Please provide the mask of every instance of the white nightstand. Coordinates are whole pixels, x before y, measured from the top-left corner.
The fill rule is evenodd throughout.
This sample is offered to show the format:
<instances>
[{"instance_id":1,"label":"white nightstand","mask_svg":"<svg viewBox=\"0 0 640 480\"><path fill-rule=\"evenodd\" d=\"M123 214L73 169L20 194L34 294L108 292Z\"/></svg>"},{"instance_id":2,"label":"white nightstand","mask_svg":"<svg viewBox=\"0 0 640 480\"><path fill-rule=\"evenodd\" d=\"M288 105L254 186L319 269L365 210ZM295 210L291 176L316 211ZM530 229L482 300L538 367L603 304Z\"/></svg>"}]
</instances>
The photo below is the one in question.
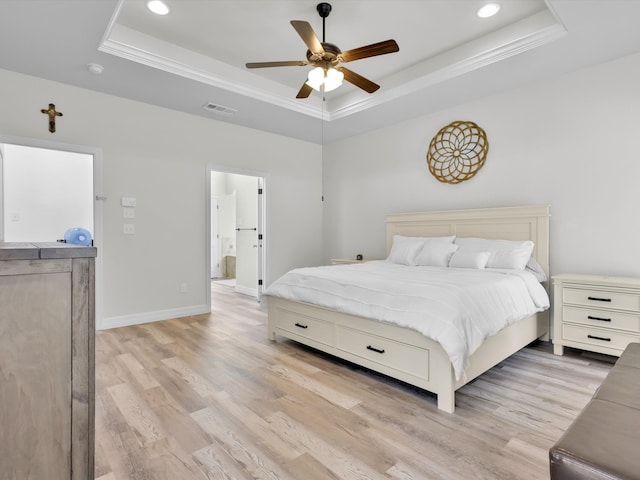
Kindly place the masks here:
<instances>
[{"instance_id":1,"label":"white nightstand","mask_svg":"<svg viewBox=\"0 0 640 480\"><path fill-rule=\"evenodd\" d=\"M554 329L554 353L562 356L564 346L568 346L611 355L619 356L630 342L640 342L640 279L635 278L572 274L560 274L552 277L554 298L553 305Z\"/></svg>"},{"instance_id":2,"label":"white nightstand","mask_svg":"<svg viewBox=\"0 0 640 480\"><path fill-rule=\"evenodd\" d=\"M335 259L331 259L331 264L333 265L350 264L363 263L367 260L357 260L354 258L333 258Z\"/></svg>"}]
</instances>

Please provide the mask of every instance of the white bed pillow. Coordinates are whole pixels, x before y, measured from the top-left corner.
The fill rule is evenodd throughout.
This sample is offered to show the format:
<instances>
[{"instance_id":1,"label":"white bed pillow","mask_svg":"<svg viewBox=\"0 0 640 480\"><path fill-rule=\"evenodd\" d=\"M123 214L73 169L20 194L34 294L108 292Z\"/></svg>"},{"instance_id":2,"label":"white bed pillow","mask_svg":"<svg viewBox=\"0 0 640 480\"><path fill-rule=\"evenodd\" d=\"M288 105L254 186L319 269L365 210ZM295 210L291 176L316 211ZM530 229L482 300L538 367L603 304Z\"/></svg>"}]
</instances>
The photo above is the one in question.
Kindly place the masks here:
<instances>
[{"instance_id":1,"label":"white bed pillow","mask_svg":"<svg viewBox=\"0 0 640 480\"><path fill-rule=\"evenodd\" d=\"M455 244L459 245L464 250L480 252L489 252L490 256L486 266L488 268L495 268L525 270L524 269L531 256L535 244L531 241L522 241L500 240L477 238L461 238L459 237L455 239Z\"/></svg>"},{"instance_id":2,"label":"white bed pillow","mask_svg":"<svg viewBox=\"0 0 640 480\"><path fill-rule=\"evenodd\" d=\"M403 237L396 235L394 235L392 247L389 255L387 259L388 262L404 265L414 265L416 256L422 248L424 244L420 239L409 237Z\"/></svg>"},{"instance_id":3,"label":"white bed pillow","mask_svg":"<svg viewBox=\"0 0 640 480\"><path fill-rule=\"evenodd\" d=\"M415 265L415 259L418 254L425 244L433 242L434 243L441 243L452 244L456 236L428 237L414 237L398 235L394 235L392 247L389 255L387 261L398 264L405 265Z\"/></svg>"},{"instance_id":4,"label":"white bed pillow","mask_svg":"<svg viewBox=\"0 0 640 480\"><path fill-rule=\"evenodd\" d=\"M447 243L439 241L431 241L429 242L425 242L422 248L415 258L415 264L419 266L428 266L447 267L452 256L459 247L452 243Z\"/></svg>"},{"instance_id":5,"label":"white bed pillow","mask_svg":"<svg viewBox=\"0 0 640 480\"><path fill-rule=\"evenodd\" d=\"M464 248L459 248L452 256L449 262L449 267L458 268L483 269L486 267L491 254L490 252L485 252L468 250Z\"/></svg>"},{"instance_id":6,"label":"white bed pillow","mask_svg":"<svg viewBox=\"0 0 640 480\"><path fill-rule=\"evenodd\" d=\"M543 269L534 257L532 255L526 265L525 270L531 272L536 278L540 283L547 281L548 277Z\"/></svg>"}]
</instances>

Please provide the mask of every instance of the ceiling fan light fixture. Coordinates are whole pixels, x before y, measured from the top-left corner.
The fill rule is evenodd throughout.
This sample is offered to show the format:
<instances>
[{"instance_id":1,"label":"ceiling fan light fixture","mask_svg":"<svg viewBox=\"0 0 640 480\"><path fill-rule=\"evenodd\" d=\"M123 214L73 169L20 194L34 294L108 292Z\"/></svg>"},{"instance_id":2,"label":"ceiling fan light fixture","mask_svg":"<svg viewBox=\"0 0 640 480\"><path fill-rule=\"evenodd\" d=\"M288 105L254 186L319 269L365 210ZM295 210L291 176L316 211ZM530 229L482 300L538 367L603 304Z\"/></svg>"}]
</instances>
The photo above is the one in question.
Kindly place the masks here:
<instances>
[{"instance_id":1,"label":"ceiling fan light fixture","mask_svg":"<svg viewBox=\"0 0 640 480\"><path fill-rule=\"evenodd\" d=\"M326 72L326 76L324 80L324 91L327 92L331 91L341 86L344 78L344 74L340 71L333 68L331 68Z\"/></svg>"},{"instance_id":2,"label":"ceiling fan light fixture","mask_svg":"<svg viewBox=\"0 0 640 480\"><path fill-rule=\"evenodd\" d=\"M341 86L345 75L340 71L333 68L330 68L325 71L322 67L317 67L309 72L307 81L305 83L316 91L320 91L324 84L324 91L327 92L334 90L340 86Z\"/></svg>"},{"instance_id":3,"label":"ceiling fan light fixture","mask_svg":"<svg viewBox=\"0 0 640 480\"><path fill-rule=\"evenodd\" d=\"M161 0L149 0L146 4L148 9L152 12L158 15L167 15L170 10L168 6Z\"/></svg>"},{"instance_id":4,"label":"ceiling fan light fixture","mask_svg":"<svg viewBox=\"0 0 640 480\"><path fill-rule=\"evenodd\" d=\"M477 10L477 16L481 18L488 18L493 16L497 14L501 7L499 3L488 3L483 6Z\"/></svg>"},{"instance_id":5,"label":"ceiling fan light fixture","mask_svg":"<svg viewBox=\"0 0 640 480\"><path fill-rule=\"evenodd\" d=\"M321 67L317 67L309 72L307 81L305 83L309 86L313 88L314 90L319 91L321 87L324 82L324 71Z\"/></svg>"}]
</instances>

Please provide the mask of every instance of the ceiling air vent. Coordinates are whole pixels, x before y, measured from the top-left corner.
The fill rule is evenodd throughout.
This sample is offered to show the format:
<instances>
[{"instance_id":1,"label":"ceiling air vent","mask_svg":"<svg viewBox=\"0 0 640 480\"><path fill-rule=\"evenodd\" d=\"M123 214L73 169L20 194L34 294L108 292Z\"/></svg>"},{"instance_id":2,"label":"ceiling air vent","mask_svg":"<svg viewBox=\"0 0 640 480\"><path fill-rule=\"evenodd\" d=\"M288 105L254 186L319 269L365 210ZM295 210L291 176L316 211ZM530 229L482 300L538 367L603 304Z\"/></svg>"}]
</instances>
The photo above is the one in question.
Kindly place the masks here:
<instances>
[{"instance_id":1,"label":"ceiling air vent","mask_svg":"<svg viewBox=\"0 0 640 480\"><path fill-rule=\"evenodd\" d=\"M221 115L232 115L238 112L237 110L210 102L205 104L202 108L208 111Z\"/></svg>"}]
</instances>

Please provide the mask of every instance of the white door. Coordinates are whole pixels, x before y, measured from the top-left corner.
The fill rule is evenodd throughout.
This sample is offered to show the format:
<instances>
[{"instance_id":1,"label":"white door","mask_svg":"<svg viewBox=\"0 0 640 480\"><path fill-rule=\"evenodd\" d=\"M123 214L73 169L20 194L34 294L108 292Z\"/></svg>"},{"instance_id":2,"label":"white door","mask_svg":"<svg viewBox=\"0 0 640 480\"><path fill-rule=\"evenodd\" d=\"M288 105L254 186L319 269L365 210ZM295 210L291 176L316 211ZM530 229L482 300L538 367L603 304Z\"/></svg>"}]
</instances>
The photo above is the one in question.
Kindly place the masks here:
<instances>
[{"instance_id":1,"label":"white door","mask_svg":"<svg viewBox=\"0 0 640 480\"><path fill-rule=\"evenodd\" d=\"M257 277L258 281L257 286L257 298L259 301L263 290L263 278L264 274L263 270L264 260L264 185L264 179L260 177L257 178L258 185L257 208L257 243L258 247L257 254Z\"/></svg>"},{"instance_id":2,"label":"white door","mask_svg":"<svg viewBox=\"0 0 640 480\"><path fill-rule=\"evenodd\" d=\"M236 291L257 297L258 277L257 273L258 257L258 235L257 231L258 219L258 181L257 177L239 175L235 175L236 199L236 243L237 247L236 260Z\"/></svg>"}]
</instances>

